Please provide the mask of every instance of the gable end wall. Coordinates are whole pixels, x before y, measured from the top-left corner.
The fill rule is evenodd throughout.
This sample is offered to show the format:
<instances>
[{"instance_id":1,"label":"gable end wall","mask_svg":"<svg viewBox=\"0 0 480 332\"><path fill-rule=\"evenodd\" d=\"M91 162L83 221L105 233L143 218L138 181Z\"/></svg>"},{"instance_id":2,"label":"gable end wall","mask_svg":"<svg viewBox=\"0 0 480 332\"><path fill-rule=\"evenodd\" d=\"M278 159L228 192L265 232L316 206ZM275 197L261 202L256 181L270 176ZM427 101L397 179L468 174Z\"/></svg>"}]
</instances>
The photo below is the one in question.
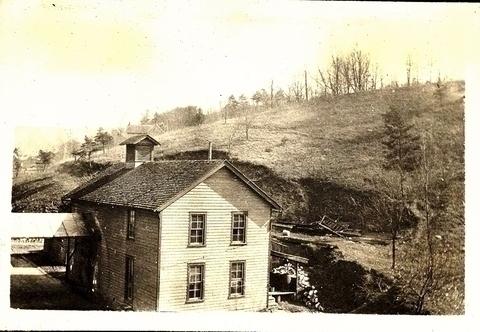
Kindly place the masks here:
<instances>
[{"instance_id":1,"label":"gable end wall","mask_svg":"<svg viewBox=\"0 0 480 332\"><path fill-rule=\"evenodd\" d=\"M257 311L265 308L267 299L269 243L270 206L253 191L225 167L220 170L162 211L162 229L159 309L167 311L200 310L234 310ZM196 262L205 264L205 290L204 301L199 303L186 303L187 279L187 264ZM188 248L189 212L207 212L206 246L197 248ZM230 299L228 294L230 261L244 260L246 264L245 297ZM231 214L235 211L248 211L247 245L235 246L230 245L231 225Z\"/></svg>"}]
</instances>

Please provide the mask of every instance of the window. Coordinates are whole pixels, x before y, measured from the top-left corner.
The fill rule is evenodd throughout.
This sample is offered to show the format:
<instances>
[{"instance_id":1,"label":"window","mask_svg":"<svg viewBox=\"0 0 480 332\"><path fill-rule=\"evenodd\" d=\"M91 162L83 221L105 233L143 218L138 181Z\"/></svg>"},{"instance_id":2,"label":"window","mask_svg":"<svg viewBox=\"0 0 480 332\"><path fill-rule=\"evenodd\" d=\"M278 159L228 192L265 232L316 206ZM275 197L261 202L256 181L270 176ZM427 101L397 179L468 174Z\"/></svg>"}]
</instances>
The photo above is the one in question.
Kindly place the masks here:
<instances>
[{"instance_id":1,"label":"window","mask_svg":"<svg viewBox=\"0 0 480 332\"><path fill-rule=\"evenodd\" d=\"M204 264L188 264L188 279L187 298L187 302L203 301L204 285Z\"/></svg>"},{"instance_id":2,"label":"window","mask_svg":"<svg viewBox=\"0 0 480 332\"><path fill-rule=\"evenodd\" d=\"M244 296L245 280L245 262L241 261L237 261L235 262L231 262L230 269L230 284L229 297L239 297Z\"/></svg>"},{"instance_id":3,"label":"window","mask_svg":"<svg viewBox=\"0 0 480 332\"><path fill-rule=\"evenodd\" d=\"M127 302L131 302L133 301L134 289L134 258L130 256L127 255L126 258L125 280L125 301Z\"/></svg>"},{"instance_id":4,"label":"window","mask_svg":"<svg viewBox=\"0 0 480 332\"><path fill-rule=\"evenodd\" d=\"M246 242L246 233L247 213L245 212L236 212L232 213L232 226L231 243L234 244L245 244Z\"/></svg>"},{"instance_id":5,"label":"window","mask_svg":"<svg viewBox=\"0 0 480 332\"><path fill-rule=\"evenodd\" d=\"M127 224L127 238L130 239L134 239L135 237L135 210L130 210L128 211Z\"/></svg>"},{"instance_id":6,"label":"window","mask_svg":"<svg viewBox=\"0 0 480 332\"><path fill-rule=\"evenodd\" d=\"M189 240L189 246L201 246L205 245L205 234L206 214L204 213L190 213Z\"/></svg>"}]
</instances>

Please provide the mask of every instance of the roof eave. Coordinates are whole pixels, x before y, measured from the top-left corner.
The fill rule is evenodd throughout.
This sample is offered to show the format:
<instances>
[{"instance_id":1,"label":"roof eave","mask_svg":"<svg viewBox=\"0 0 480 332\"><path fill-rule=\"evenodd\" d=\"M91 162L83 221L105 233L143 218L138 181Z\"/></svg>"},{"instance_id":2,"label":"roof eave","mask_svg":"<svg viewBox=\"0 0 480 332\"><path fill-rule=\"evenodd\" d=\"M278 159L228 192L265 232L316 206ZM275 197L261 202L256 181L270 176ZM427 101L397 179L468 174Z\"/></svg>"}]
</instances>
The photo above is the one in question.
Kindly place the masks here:
<instances>
[{"instance_id":1,"label":"roof eave","mask_svg":"<svg viewBox=\"0 0 480 332\"><path fill-rule=\"evenodd\" d=\"M139 209L156 212L156 209L150 206L138 204L120 203L108 202L92 200L86 199L82 197L75 200L86 203L90 204L103 205L115 207L120 207L134 209Z\"/></svg>"},{"instance_id":2,"label":"roof eave","mask_svg":"<svg viewBox=\"0 0 480 332\"><path fill-rule=\"evenodd\" d=\"M263 198L272 206L273 210L282 211L283 209L281 205L277 202L258 186L247 177L231 163L227 160L224 161L226 167L234 173L246 183L250 188L256 192Z\"/></svg>"},{"instance_id":3,"label":"roof eave","mask_svg":"<svg viewBox=\"0 0 480 332\"><path fill-rule=\"evenodd\" d=\"M139 139L132 142L128 142L131 138L132 137L128 138L120 143L119 144L119 145L123 145L136 144L144 139L148 139L154 143L154 145L160 145L160 142L159 142L151 136L147 134L139 134L134 136L140 136L137 138Z\"/></svg>"}]
</instances>

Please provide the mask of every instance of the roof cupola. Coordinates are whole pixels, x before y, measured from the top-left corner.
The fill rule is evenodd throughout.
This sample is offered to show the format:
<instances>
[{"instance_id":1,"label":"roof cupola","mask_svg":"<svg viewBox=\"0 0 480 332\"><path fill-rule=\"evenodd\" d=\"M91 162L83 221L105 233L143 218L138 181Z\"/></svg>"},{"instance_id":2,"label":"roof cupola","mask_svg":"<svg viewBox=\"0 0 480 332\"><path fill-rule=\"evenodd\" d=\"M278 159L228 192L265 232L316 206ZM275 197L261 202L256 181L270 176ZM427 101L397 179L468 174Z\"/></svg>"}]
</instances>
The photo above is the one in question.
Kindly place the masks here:
<instances>
[{"instance_id":1,"label":"roof cupola","mask_svg":"<svg viewBox=\"0 0 480 332\"><path fill-rule=\"evenodd\" d=\"M132 136L119 144L122 145L126 145L126 158L125 160L127 168L134 168L140 165L145 162L152 161L153 159L153 150L156 145L160 145L160 143L150 136L151 135L144 134Z\"/></svg>"}]
</instances>

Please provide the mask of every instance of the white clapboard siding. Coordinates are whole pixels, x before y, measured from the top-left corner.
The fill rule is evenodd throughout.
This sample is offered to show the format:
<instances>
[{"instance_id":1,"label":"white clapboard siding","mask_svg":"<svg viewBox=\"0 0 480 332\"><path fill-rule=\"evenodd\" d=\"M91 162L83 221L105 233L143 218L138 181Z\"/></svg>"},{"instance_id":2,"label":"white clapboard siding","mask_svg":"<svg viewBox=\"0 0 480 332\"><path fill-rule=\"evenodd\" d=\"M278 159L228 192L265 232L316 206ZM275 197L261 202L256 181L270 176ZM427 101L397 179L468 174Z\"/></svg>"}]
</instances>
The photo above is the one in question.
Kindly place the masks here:
<instances>
[{"instance_id":1,"label":"white clapboard siding","mask_svg":"<svg viewBox=\"0 0 480 332\"><path fill-rule=\"evenodd\" d=\"M244 310L253 311L265 309L267 300L270 206L261 198L228 170L224 167L161 212L160 278L159 311L201 310ZM187 263L205 262L205 284L204 301L199 303L186 303L187 285ZM189 212L207 212L206 228L206 247L188 248ZM246 260L245 296L241 298L228 299L230 260ZM231 214L235 211L248 211L246 245L233 247L230 243L231 231Z\"/></svg>"}]
</instances>

